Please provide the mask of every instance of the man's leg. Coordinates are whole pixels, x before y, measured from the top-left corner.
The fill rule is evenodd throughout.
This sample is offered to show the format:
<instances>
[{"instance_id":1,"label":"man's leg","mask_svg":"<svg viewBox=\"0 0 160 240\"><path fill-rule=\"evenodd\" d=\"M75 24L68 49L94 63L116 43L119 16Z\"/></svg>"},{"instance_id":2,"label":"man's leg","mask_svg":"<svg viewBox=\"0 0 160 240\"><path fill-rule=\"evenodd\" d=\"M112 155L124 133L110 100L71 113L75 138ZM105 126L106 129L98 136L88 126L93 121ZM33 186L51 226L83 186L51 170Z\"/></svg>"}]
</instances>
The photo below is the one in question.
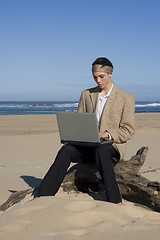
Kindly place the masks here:
<instances>
[{"instance_id":1,"label":"man's leg","mask_svg":"<svg viewBox=\"0 0 160 240\"><path fill-rule=\"evenodd\" d=\"M109 202L118 203L122 201L119 190L118 185L116 181L113 165L112 160L116 153L116 151L112 145L108 144L104 144L100 146L95 148L94 151L94 155L95 161L96 163L104 185L106 197L106 200Z\"/></svg>"},{"instance_id":2,"label":"man's leg","mask_svg":"<svg viewBox=\"0 0 160 240\"><path fill-rule=\"evenodd\" d=\"M83 157L76 147L68 145L64 145L59 151L54 162L45 176L41 183L39 187L37 196L39 197L42 196L54 196L57 192L58 191L61 184L62 183L65 176L67 170L71 162L80 162Z\"/></svg>"}]
</instances>

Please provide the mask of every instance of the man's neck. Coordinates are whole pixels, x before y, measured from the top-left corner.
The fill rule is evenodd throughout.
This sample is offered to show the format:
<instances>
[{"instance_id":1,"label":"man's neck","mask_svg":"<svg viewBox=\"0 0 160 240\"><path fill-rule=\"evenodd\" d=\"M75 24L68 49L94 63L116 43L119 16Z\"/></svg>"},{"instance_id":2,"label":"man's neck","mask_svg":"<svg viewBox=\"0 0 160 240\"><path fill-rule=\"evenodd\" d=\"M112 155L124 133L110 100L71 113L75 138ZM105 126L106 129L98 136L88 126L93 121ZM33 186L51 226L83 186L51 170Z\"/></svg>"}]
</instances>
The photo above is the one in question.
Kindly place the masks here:
<instances>
[{"instance_id":1,"label":"man's neck","mask_svg":"<svg viewBox=\"0 0 160 240\"><path fill-rule=\"evenodd\" d=\"M107 88L105 88L100 91L102 97L103 95L103 98L106 94L107 95L111 88L113 83L112 82L111 80L106 87Z\"/></svg>"}]
</instances>

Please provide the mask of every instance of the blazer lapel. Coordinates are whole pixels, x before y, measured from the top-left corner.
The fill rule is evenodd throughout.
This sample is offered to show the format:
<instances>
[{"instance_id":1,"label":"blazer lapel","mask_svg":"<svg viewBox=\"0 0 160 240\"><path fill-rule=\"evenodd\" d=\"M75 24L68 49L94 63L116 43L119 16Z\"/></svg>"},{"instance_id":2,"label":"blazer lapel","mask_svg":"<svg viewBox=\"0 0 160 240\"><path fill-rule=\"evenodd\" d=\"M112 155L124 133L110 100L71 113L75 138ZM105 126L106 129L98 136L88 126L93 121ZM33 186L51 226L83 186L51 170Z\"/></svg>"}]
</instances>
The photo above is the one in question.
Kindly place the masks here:
<instances>
[{"instance_id":1,"label":"blazer lapel","mask_svg":"<svg viewBox=\"0 0 160 240\"><path fill-rule=\"evenodd\" d=\"M106 120L109 113L116 98L117 90L117 88L115 84L114 85L114 86L111 92L111 93L108 98L102 114L101 123L101 128L103 128L103 122L104 124Z\"/></svg>"},{"instance_id":2,"label":"blazer lapel","mask_svg":"<svg viewBox=\"0 0 160 240\"><path fill-rule=\"evenodd\" d=\"M93 92L90 92L90 96L92 104L93 110L93 112L96 112L97 106L98 100L97 102L99 93L99 89L97 86Z\"/></svg>"}]
</instances>

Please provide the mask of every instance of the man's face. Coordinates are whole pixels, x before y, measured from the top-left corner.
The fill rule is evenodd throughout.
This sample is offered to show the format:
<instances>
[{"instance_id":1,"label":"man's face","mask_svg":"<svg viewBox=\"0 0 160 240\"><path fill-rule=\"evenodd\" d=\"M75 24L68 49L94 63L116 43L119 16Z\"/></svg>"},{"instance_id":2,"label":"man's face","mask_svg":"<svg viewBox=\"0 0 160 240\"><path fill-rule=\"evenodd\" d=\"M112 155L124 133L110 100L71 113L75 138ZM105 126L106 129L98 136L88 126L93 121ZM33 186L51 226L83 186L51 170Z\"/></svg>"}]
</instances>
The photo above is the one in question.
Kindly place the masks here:
<instances>
[{"instance_id":1,"label":"man's face","mask_svg":"<svg viewBox=\"0 0 160 240\"><path fill-rule=\"evenodd\" d=\"M101 90L105 89L107 87L108 83L112 82L111 81L111 78L112 74L109 74L105 72L94 72L93 75L94 79Z\"/></svg>"}]
</instances>

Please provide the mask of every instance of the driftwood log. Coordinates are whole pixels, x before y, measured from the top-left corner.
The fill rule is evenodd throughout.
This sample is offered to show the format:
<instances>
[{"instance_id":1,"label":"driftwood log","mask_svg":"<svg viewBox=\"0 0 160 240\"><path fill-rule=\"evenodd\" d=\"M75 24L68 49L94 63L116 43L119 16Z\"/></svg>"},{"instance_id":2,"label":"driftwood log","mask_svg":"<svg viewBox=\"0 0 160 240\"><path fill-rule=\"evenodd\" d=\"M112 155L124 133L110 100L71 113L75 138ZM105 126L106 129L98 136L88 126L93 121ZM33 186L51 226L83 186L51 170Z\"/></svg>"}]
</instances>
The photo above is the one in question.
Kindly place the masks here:
<instances>
[{"instance_id":1,"label":"driftwood log","mask_svg":"<svg viewBox=\"0 0 160 240\"><path fill-rule=\"evenodd\" d=\"M128 200L142 204L156 211L160 212L160 183L155 181L151 181L142 176L139 171L145 160L148 151L148 147L143 147L137 151L136 155L129 160L122 160L114 166L116 177L120 190L122 197ZM68 170L66 175L62 184L63 190L69 193L74 191L78 193L79 191L84 192L91 193L95 193L103 190L100 176L97 169L95 165L85 164L76 164ZM29 188L29 189L22 191L17 192L12 194L6 202L0 206L0 211L4 211L16 203L20 202L27 194L31 194L36 195L36 188Z\"/></svg>"},{"instance_id":2,"label":"driftwood log","mask_svg":"<svg viewBox=\"0 0 160 240\"><path fill-rule=\"evenodd\" d=\"M156 211L160 212L160 183L155 181L151 181L142 176L139 172L140 168L144 163L147 153L149 147L143 147L138 150L135 156L134 156L128 161L122 159L119 163L115 164L114 168L116 175L116 179L119 186L120 192L122 197L128 200L138 203L142 204ZM100 185L101 185L101 178L97 169L95 165L85 164L77 164L70 169L63 182L63 190L69 193L71 191L79 191L91 193L97 191L99 189L103 190Z\"/></svg>"}]
</instances>

